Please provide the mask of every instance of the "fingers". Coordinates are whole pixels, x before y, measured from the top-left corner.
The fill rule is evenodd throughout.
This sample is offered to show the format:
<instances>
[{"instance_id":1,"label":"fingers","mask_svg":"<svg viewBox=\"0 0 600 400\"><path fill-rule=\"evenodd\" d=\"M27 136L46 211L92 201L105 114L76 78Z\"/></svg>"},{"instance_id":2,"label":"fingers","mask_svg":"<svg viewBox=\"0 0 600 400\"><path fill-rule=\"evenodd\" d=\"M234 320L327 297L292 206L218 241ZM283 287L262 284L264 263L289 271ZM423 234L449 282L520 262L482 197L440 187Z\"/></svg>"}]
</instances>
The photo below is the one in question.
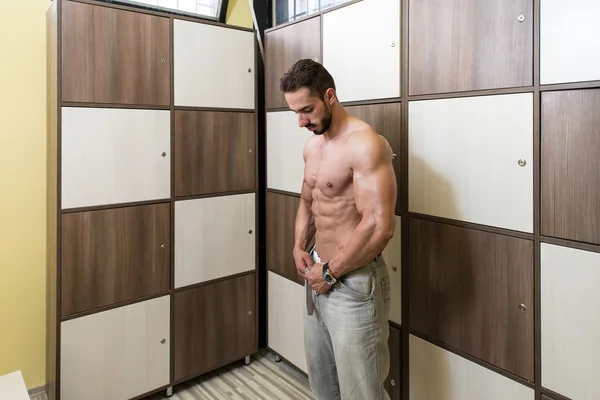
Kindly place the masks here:
<instances>
[{"instance_id":1,"label":"fingers","mask_svg":"<svg viewBox=\"0 0 600 400\"><path fill-rule=\"evenodd\" d=\"M314 265L312 258L308 253L304 253L302 256L302 258L306 265L310 268Z\"/></svg>"}]
</instances>

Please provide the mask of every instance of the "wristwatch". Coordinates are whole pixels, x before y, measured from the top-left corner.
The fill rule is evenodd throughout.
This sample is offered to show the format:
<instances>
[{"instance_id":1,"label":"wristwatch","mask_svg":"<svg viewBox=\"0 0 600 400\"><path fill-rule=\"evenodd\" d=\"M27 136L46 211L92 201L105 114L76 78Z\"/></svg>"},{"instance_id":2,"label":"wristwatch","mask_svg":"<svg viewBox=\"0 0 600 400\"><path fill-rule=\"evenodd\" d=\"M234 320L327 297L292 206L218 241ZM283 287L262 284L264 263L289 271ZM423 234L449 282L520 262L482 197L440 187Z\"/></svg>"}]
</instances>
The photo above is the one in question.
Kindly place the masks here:
<instances>
[{"instance_id":1,"label":"wristwatch","mask_svg":"<svg viewBox=\"0 0 600 400\"><path fill-rule=\"evenodd\" d=\"M333 285L337 282L337 280L330 271L329 268L329 264L328 262L323 265L323 276L328 285L332 286Z\"/></svg>"}]
</instances>

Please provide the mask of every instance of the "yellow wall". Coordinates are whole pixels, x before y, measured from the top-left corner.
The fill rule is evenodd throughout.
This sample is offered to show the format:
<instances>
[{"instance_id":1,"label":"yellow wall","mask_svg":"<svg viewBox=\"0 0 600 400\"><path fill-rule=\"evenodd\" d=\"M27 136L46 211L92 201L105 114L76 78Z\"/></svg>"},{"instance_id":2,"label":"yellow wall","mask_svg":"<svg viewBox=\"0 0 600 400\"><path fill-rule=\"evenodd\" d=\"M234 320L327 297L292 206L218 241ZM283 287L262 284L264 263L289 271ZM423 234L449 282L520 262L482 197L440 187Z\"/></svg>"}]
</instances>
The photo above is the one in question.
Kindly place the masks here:
<instances>
[{"instance_id":1,"label":"yellow wall","mask_svg":"<svg viewBox=\"0 0 600 400\"><path fill-rule=\"evenodd\" d=\"M2 151L0 158L0 375L16 370L22 370L28 388L44 385L45 381L45 180L46 173L45 104L45 14L49 0L0 0L0 52L2 59L0 66L0 140Z\"/></svg>"},{"instance_id":2,"label":"yellow wall","mask_svg":"<svg viewBox=\"0 0 600 400\"><path fill-rule=\"evenodd\" d=\"M229 4L226 16L226 23L233 25L245 27L249 28L253 28L253 20L250 7L248 0L229 0Z\"/></svg>"},{"instance_id":3,"label":"yellow wall","mask_svg":"<svg viewBox=\"0 0 600 400\"><path fill-rule=\"evenodd\" d=\"M45 68L45 13L50 4L50 0L0 0L0 52L2 59L0 66L0 142L2 150L0 157L0 375L17 370L22 370L28 388L45 385L45 179L46 175ZM227 15L227 23L240 26L252 27L252 18L248 0L230 0Z\"/></svg>"}]
</instances>

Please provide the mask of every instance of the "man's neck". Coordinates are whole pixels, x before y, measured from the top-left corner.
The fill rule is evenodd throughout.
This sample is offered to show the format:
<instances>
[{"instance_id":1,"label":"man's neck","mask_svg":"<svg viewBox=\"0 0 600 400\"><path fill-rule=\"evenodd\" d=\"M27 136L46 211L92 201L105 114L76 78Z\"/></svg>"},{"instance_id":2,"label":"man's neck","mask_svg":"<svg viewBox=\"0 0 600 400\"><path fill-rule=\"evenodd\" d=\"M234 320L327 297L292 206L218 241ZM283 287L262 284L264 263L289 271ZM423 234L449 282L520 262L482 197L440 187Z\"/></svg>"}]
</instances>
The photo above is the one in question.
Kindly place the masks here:
<instances>
[{"instance_id":1,"label":"man's neck","mask_svg":"<svg viewBox=\"0 0 600 400\"><path fill-rule=\"evenodd\" d=\"M350 117L350 115L338 102L333 106L331 123L329 128L324 134L324 138L327 140L334 140L346 135L348 133L348 129Z\"/></svg>"}]
</instances>

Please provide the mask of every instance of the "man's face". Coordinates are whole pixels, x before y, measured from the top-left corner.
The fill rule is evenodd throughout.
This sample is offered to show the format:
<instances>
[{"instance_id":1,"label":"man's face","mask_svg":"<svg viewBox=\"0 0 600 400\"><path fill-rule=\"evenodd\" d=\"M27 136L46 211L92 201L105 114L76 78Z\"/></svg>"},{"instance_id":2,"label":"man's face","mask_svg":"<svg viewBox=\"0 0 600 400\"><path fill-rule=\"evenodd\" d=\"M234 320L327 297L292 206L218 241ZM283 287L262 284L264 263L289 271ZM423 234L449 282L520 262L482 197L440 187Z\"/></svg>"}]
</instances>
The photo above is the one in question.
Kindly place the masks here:
<instances>
[{"instance_id":1,"label":"man's face","mask_svg":"<svg viewBox=\"0 0 600 400\"><path fill-rule=\"evenodd\" d=\"M298 123L301 128L305 128L317 135L321 135L327 131L331 123L332 114L331 109L325 102L317 97L313 96L307 88L302 88L294 92L285 93L285 97L290 109L294 111L298 116Z\"/></svg>"}]
</instances>

